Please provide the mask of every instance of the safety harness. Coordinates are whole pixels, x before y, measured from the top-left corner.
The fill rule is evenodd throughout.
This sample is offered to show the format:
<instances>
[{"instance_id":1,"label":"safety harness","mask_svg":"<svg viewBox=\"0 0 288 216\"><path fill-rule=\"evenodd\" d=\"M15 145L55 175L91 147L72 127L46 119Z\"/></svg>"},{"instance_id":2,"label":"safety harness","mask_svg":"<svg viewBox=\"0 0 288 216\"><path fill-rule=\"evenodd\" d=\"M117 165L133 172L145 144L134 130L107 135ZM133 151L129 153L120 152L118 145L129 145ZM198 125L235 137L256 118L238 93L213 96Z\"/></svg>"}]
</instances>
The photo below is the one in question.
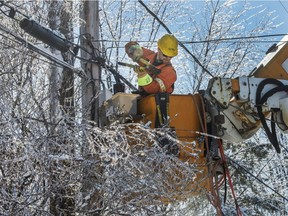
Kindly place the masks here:
<instances>
[{"instance_id":1,"label":"safety harness","mask_svg":"<svg viewBox=\"0 0 288 216\"><path fill-rule=\"evenodd\" d=\"M168 126L169 124L168 120L169 116L169 94L165 92L163 93L161 93L155 94L156 110L157 108L155 123L155 128L163 127L164 125Z\"/></svg>"},{"instance_id":2,"label":"safety harness","mask_svg":"<svg viewBox=\"0 0 288 216\"><path fill-rule=\"evenodd\" d=\"M160 128L160 131L165 134L164 136L160 134L158 137L158 142L161 147L166 149L168 155L169 154L178 155L179 151L179 149L176 143L172 140L168 138L169 136L175 138L176 138L176 133L174 128L169 127L169 94L167 92L155 94L156 110L155 128Z\"/></svg>"}]
</instances>

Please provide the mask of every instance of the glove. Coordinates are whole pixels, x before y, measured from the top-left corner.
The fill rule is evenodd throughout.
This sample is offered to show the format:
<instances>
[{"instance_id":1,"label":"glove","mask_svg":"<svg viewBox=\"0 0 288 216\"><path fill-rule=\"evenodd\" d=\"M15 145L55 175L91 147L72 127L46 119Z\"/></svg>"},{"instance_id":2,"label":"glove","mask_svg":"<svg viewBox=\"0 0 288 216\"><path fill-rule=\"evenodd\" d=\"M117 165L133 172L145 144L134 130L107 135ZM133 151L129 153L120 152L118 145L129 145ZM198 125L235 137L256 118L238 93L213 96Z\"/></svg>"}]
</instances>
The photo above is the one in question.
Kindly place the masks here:
<instances>
[{"instance_id":1,"label":"glove","mask_svg":"<svg viewBox=\"0 0 288 216\"><path fill-rule=\"evenodd\" d=\"M137 65L134 65L133 69L135 73L137 73L138 78L141 77L145 76L147 73L144 67L141 67Z\"/></svg>"},{"instance_id":2,"label":"glove","mask_svg":"<svg viewBox=\"0 0 288 216\"><path fill-rule=\"evenodd\" d=\"M161 73L161 69L156 68L154 65L150 65L145 67L147 72L150 72L156 75Z\"/></svg>"},{"instance_id":3,"label":"glove","mask_svg":"<svg viewBox=\"0 0 288 216\"><path fill-rule=\"evenodd\" d=\"M125 45L125 50L129 57L135 62L139 61L139 59L143 57L143 51L141 46L136 42L130 42Z\"/></svg>"},{"instance_id":4,"label":"glove","mask_svg":"<svg viewBox=\"0 0 288 216\"><path fill-rule=\"evenodd\" d=\"M138 86L146 86L153 82L153 78L149 75L144 67L140 67L137 65L136 64L133 68L134 70L137 74L138 82Z\"/></svg>"},{"instance_id":5,"label":"glove","mask_svg":"<svg viewBox=\"0 0 288 216\"><path fill-rule=\"evenodd\" d=\"M143 67L137 66L139 65L134 65L133 67L134 73L135 71L138 75L138 73L146 72L145 68Z\"/></svg>"}]
</instances>

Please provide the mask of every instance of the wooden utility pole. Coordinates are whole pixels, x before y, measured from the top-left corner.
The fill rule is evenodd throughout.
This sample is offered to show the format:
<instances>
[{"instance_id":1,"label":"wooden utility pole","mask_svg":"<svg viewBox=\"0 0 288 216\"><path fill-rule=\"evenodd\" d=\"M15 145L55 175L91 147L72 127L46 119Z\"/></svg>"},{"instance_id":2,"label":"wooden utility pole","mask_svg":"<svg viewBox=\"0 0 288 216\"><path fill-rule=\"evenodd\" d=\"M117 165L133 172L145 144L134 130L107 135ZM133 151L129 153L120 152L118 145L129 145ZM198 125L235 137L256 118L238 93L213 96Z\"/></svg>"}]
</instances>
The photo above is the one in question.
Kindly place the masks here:
<instances>
[{"instance_id":1,"label":"wooden utility pole","mask_svg":"<svg viewBox=\"0 0 288 216\"><path fill-rule=\"evenodd\" d=\"M81 46L85 49L81 49L81 56L83 59L95 61L99 53L99 49L100 45L98 40L99 38L99 1L84 1L82 10L80 13L80 17L86 22L80 27ZM95 126L99 126L99 97L98 99L100 88L100 66L94 63L82 61L82 67L87 75L87 79L82 79L82 96L83 116L83 120L89 120ZM88 165L83 167L81 192L82 198L82 207L81 209L82 213L93 212L93 215L100 215L102 202L101 189L94 185L101 185L101 175L102 171L100 166L90 166ZM90 161L97 160L96 155L91 153L88 143L84 141L82 148L82 154L86 161Z\"/></svg>"},{"instance_id":2,"label":"wooden utility pole","mask_svg":"<svg viewBox=\"0 0 288 216\"><path fill-rule=\"evenodd\" d=\"M99 6L99 1L84 1L83 9L80 15L85 22L80 28L81 42L81 46L85 48L85 52L82 48L81 53L82 58L89 60L95 60L96 56L99 55L99 44L98 40L99 36L99 12L98 14ZM96 64L82 61L82 67L87 75L88 79L83 79L82 86L82 90L83 94L82 98L83 110L83 118L85 119L94 121L98 125L99 116L98 112L99 102L98 98L99 94L100 86L100 67Z\"/></svg>"}]
</instances>

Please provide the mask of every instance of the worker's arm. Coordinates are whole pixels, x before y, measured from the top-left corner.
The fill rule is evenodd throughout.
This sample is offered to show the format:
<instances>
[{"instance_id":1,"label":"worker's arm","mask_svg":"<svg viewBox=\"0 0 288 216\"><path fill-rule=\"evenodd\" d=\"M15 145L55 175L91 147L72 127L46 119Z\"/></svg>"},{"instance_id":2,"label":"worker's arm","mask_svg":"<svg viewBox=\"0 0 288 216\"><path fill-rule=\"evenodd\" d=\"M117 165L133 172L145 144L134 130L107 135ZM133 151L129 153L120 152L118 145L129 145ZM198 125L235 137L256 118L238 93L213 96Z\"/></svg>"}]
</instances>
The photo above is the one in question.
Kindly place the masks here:
<instances>
[{"instance_id":1,"label":"worker's arm","mask_svg":"<svg viewBox=\"0 0 288 216\"><path fill-rule=\"evenodd\" d=\"M176 72L175 72L174 68L170 65L169 65L161 68L161 73L156 76L155 75L153 80L149 85L143 86L143 88L147 93L154 94L162 92L172 93L174 89L173 90L173 85L175 82L177 78Z\"/></svg>"}]
</instances>

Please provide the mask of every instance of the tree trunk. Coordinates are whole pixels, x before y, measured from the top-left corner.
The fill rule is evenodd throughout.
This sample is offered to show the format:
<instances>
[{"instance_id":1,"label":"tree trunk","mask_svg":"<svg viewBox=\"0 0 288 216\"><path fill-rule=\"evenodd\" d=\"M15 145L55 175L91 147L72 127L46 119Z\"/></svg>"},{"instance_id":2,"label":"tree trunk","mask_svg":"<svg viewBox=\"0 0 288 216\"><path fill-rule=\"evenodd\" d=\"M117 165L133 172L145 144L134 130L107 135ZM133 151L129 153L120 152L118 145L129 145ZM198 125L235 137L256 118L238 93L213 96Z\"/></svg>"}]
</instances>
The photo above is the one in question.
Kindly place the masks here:
<instances>
[{"instance_id":1,"label":"tree trunk","mask_svg":"<svg viewBox=\"0 0 288 216\"><path fill-rule=\"evenodd\" d=\"M69 118L75 117L74 108L74 78L73 71L66 68L62 69L61 68L51 65L50 88L51 95L50 102L50 117L52 124L50 135L57 137L59 132L58 123L59 119L65 116L67 127L73 127ZM66 175L73 175L73 173L66 172L65 176L61 177L62 168L71 166L71 160L61 160L57 161L52 160L50 168L51 173L50 182L51 195L50 198L50 213L53 215L75 215L75 188L67 183L71 177ZM53 30L59 30L68 40L72 40L73 30L70 16L66 9L62 10L64 6L62 2L52 1L49 6L49 27ZM61 145L55 147L51 146L49 148L49 154L55 156L63 154L73 156L75 146L71 146L70 148L65 147L61 148L62 145L67 145L71 144L67 140L59 138ZM63 60L73 65L73 59L71 55L62 53ZM59 55L59 51L52 50L52 53ZM72 8L73 1L72 3L71 1L69 7ZM71 152L66 152L69 148Z\"/></svg>"}]
</instances>

